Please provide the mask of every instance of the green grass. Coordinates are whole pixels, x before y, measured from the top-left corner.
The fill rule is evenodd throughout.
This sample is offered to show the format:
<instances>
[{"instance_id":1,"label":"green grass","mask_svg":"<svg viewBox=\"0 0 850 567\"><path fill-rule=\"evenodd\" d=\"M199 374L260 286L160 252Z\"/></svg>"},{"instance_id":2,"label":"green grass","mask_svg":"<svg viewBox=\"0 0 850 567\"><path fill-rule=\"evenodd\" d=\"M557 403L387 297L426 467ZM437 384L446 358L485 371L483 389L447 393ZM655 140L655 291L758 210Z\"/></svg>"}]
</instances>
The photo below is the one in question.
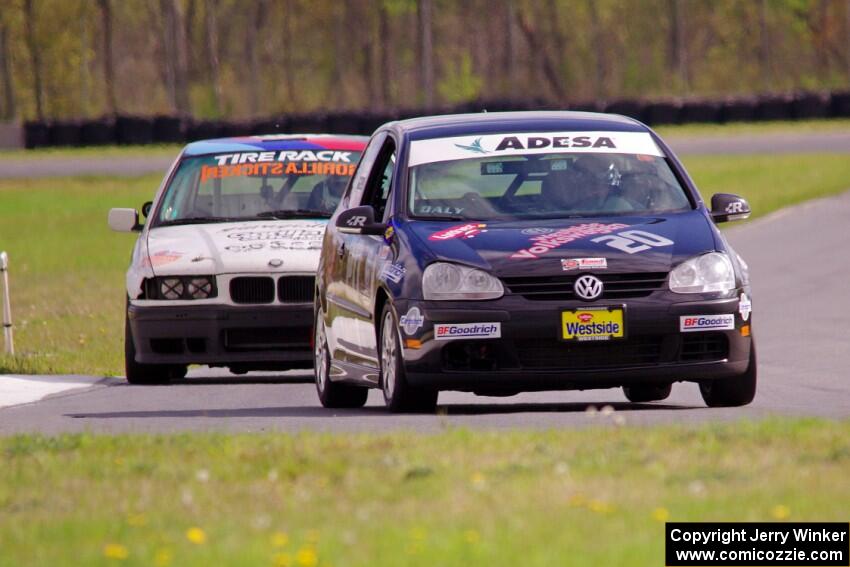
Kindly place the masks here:
<instances>
[{"instance_id":1,"label":"green grass","mask_svg":"<svg viewBox=\"0 0 850 567\"><path fill-rule=\"evenodd\" d=\"M0 249L9 252L17 357L0 356L0 373L78 373L102 375L123 375L123 328L124 276L135 235L111 233L106 225L107 209L117 206L136 206L151 198L160 178L159 174L136 178L78 178L23 180L0 180ZM715 192L735 192L749 199L756 216L808 199L834 194L850 188L850 161L844 155L810 155L768 156L693 156L684 160L706 200Z\"/></svg>"},{"instance_id":2,"label":"green grass","mask_svg":"<svg viewBox=\"0 0 850 567\"><path fill-rule=\"evenodd\" d=\"M850 119L823 119L819 120L783 121L751 122L746 122L723 124L693 124L658 126L655 130L663 137L672 136L715 136L738 135L761 135L795 133L850 132Z\"/></svg>"},{"instance_id":3,"label":"green grass","mask_svg":"<svg viewBox=\"0 0 850 567\"><path fill-rule=\"evenodd\" d=\"M43 148L27 150L0 150L0 160L19 159L32 160L60 158L68 159L104 157L119 158L146 157L176 157L183 146L178 144L153 144L151 145L114 146L98 146L63 148Z\"/></svg>"},{"instance_id":4,"label":"green grass","mask_svg":"<svg viewBox=\"0 0 850 567\"><path fill-rule=\"evenodd\" d=\"M776 421L693 427L627 428L595 427L579 430L538 432L472 432L460 429L434 435L402 433L387 435L240 435L184 434L169 436L24 436L0 438L0 566L41 565L266 565L319 566L442 565L663 565L664 521L846 521L850 502L850 422Z\"/></svg>"}]
</instances>

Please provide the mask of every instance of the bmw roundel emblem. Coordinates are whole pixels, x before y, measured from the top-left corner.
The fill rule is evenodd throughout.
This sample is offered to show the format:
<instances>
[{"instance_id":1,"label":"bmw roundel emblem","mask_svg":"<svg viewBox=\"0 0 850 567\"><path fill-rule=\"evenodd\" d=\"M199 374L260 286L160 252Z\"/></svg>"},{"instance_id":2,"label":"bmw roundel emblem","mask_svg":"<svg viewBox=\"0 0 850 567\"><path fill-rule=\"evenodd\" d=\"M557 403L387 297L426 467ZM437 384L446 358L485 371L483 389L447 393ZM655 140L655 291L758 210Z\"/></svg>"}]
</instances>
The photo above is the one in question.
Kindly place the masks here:
<instances>
[{"instance_id":1,"label":"bmw roundel emblem","mask_svg":"<svg viewBox=\"0 0 850 567\"><path fill-rule=\"evenodd\" d=\"M580 298L587 301L594 300L601 296L603 291L603 282L598 278L592 275L584 275L576 279L573 286L575 294Z\"/></svg>"}]
</instances>

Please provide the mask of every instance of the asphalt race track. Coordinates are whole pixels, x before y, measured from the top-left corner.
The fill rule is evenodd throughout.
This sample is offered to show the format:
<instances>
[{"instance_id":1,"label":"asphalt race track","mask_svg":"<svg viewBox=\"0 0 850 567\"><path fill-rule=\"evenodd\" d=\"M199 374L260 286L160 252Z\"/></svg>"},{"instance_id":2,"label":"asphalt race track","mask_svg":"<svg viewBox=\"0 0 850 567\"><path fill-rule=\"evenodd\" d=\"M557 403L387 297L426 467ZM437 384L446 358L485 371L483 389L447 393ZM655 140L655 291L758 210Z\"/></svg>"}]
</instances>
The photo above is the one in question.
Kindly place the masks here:
<instances>
[{"instance_id":1,"label":"asphalt race track","mask_svg":"<svg viewBox=\"0 0 850 567\"><path fill-rule=\"evenodd\" d=\"M77 431L120 432L168 432L178 430L260 431L269 430L326 430L379 431L398 429L432 431L447 427L513 428L518 427L548 428L582 426L596 423L639 424L717 421L782 415L850 418L850 344L845 337L850 311L850 261L850 192L837 197L811 202L726 231L731 243L749 263L754 284L753 317L760 361L759 392L754 403L746 408L706 409L694 383L676 384L668 401L649 404L629 404L619 389L578 392L533 393L506 398L481 398L467 393L441 392L437 415L391 415L385 412L378 390L371 392L367 407L357 410L325 410L319 405L310 373L299 372L273 376L257 374L239 377L203 368L192 371L188 379L174 386L129 386L123 379L109 378L87 387L80 377L69 378L68 389L32 403L0 408L0 435L21 432L55 433Z\"/></svg>"}]
</instances>

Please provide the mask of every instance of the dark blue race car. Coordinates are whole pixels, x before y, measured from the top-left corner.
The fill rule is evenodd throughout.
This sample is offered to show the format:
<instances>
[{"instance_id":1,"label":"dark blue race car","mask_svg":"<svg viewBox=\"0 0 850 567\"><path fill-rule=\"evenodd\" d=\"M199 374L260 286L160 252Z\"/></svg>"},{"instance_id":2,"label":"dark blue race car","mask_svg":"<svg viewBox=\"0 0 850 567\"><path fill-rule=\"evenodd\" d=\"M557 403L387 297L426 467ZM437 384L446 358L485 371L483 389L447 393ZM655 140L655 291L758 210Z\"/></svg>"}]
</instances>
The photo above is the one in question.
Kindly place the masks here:
<instances>
[{"instance_id":1,"label":"dark blue race car","mask_svg":"<svg viewBox=\"0 0 850 567\"><path fill-rule=\"evenodd\" d=\"M568 112L533 112L428 117L389 123L374 133L325 234L315 293L315 371L319 398L326 407L356 407L365 403L368 387L381 388L390 411L433 410L439 390L462 390L484 395L510 395L522 391L624 387L626 397L635 403L665 399L675 381L695 381L709 406L738 406L751 402L756 392L756 353L752 334L751 293L746 264L730 246L715 224L749 216L750 207L742 197L715 194L708 209L679 161L655 133L639 122L619 116Z\"/></svg>"}]
</instances>

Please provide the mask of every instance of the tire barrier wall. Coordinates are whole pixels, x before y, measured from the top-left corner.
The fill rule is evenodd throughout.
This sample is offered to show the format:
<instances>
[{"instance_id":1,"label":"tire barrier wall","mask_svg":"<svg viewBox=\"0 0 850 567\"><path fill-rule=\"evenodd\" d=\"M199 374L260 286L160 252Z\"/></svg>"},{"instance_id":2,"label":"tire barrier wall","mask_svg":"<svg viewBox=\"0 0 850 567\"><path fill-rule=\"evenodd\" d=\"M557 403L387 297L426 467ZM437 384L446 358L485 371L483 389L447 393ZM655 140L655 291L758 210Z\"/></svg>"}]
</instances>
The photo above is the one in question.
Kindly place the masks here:
<instances>
[{"instance_id":1,"label":"tire barrier wall","mask_svg":"<svg viewBox=\"0 0 850 567\"><path fill-rule=\"evenodd\" d=\"M652 126L673 124L795 120L840 117L850 117L850 91L826 93L775 94L717 99L653 100L621 99L604 102L589 101L560 107L545 101L521 101L495 100L463 103L457 106L430 110L406 109L389 112L343 112L294 114L251 121L221 121L184 119L172 116L141 117L137 116L121 116L88 120L58 120L46 122L31 121L24 124L24 139L26 148L71 146L124 145L182 143L202 139L245 135L287 133L339 133L368 135L385 122L428 114L518 110L572 110L617 113L634 118Z\"/></svg>"}]
</instances>

